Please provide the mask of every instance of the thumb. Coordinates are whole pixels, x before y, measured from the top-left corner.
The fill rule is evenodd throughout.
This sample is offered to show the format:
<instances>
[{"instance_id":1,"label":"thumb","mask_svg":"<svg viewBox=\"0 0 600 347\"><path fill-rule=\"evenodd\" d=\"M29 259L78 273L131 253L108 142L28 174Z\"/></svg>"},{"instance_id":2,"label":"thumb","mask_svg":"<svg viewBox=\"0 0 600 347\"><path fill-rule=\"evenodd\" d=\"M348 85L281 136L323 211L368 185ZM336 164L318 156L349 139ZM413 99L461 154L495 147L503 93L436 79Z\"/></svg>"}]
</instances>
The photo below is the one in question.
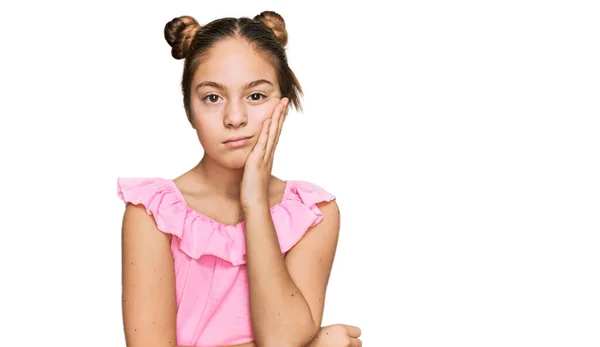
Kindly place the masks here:
<instances>
[{"instance_id":1,"label":"thumb","mask_svg":"<svg viewBox=\"0 0 600 347\"><path fill-rule=\"evenodd\" d=\"M350 325L342 324L346 329L347 332L350 337L357 338L361 336L361 330L359 327Z\"/></svg>"}]
</instances>

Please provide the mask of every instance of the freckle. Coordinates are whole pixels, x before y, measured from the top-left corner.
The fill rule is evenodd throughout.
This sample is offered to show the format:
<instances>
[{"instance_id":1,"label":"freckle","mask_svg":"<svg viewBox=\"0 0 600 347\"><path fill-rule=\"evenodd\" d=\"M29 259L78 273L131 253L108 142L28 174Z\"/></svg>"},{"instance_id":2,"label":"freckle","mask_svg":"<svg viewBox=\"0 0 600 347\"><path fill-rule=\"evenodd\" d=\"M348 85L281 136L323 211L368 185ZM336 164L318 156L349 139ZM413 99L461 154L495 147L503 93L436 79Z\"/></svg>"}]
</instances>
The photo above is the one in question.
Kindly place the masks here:
<instances>
[{"instance_id":1,"label":"freckle","mask_svg":"<svg viewBox=\"0 0 600 347\"><path fill-rule=\"evenodd\" d=\"M328 333L325 334L328 335Z\"/></svg>"},{"instance_id":2,"label":"freckle","mask_svg":"<svg viewBox=\"0 0 600 347\"><path fill-rule=\"evenodd\" d=\"M133 329L136 331L137 331L137 329Z\"/></svg>"},{"instance_id":3,"label":"freckle","mask_svg":"<svg viewBox=\"0 0 600 347\"><path fill-rule=\"evenodd\" d=\"M133 261L131 264L134 265Z\"/></svg>"},{"instance_id":4,"label":"freckle","mask_svg":"<svg viewBox=\"0 0 600 347\"><path fill-rule=\"evenodd\" d=\"M292 292L291 296L293 297L294 295Z\"/></svg>"}]
</instances>

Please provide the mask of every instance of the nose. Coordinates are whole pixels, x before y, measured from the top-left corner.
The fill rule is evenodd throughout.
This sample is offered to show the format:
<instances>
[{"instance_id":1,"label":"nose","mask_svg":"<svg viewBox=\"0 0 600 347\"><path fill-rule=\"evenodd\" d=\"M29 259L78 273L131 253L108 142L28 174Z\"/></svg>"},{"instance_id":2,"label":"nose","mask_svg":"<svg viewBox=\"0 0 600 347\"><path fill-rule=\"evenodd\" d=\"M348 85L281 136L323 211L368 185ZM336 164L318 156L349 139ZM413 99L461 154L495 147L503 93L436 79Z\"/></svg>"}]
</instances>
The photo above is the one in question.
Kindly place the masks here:
<instances>
[{"instance_id":1,"label":"nose","mask_svg":"<svg viewBox=\"0 0 600 347\"><path fill-rule=\"evenodd\" d=\"M225 127L230 128L238 128L247 125L247 116L245 108L243 105L237 102L233 102L229 101L225 108L224 123Z\"/></svg>"}]
</instances>

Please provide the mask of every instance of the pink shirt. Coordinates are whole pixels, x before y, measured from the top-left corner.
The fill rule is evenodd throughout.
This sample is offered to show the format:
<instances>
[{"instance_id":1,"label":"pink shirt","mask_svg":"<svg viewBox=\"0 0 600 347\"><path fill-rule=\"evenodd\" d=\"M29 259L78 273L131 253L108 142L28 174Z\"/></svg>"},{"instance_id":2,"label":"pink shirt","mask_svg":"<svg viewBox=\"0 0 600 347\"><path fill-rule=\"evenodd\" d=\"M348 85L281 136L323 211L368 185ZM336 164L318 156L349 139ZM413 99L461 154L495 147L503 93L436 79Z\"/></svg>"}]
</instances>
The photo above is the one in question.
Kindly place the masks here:
<instances>
[{"instance_id":1,"label":"pink shirt","mask_svg":"<svg viewBox=\"0 0 600 347\"><path fill-rule=\"evenodd\" d=\"M125 203L142 204L146 209L147 213L153 215L159 230L173 235L171 246L173 256L176 286L177 317L176 324L177 344L185 346L220 346L246 343L254 340L251 325L245 250L244 222L233 225L222 224L188 207L181 193L172 180L160 178L118 178L118 195ZM317 185L304 181L287 181L282 201L270 209L283 257L302 237L309 228L319 223L323 216L316 204L320 202L332 200L336 198Z\"/></svg>"}]
</instances>

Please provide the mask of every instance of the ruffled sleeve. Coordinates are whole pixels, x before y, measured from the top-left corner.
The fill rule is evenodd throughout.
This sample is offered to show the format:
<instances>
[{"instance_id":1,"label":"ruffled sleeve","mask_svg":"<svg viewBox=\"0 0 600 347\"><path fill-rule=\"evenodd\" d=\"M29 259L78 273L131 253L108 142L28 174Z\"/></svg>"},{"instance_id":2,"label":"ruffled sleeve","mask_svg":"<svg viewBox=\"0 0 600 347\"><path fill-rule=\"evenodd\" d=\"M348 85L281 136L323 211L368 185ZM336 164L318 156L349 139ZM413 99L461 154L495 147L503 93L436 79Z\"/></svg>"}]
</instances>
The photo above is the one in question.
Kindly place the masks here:
<instances>
[{"instance_id":1,"label":"ruffled sleeve","mask_svg":"<svg viewBox=\"0 0 600 347\"><path fill-rule=\"evenodd\" d=\"M175 236L179 249L189 257L193 259L199 259L205 255L215 256L229 262L234 266L246 264L245 229L244 222L234 225L224 225L188 207L187 203L173 181L160 178L118 178L117 192L120 199L124 202L144 206L147 213L153 216L156 222L157 228L161 231ZM323 215L317 205L319 202L332 201L335 197L317 185L304 181L288 181L282 201L270 209L282 253L286 253L300 240L310 227L317 225L322 220Z\"/></svg>"},{"instance_id":2,"label":"ruffled sleeve","mask_svg":"<svg viewBox=\"0 0 600 347\"><path fill-rule=\"evenodd\" d=\"M190 208L187 204L183 196L173 181L161 178L118 178L117 194L123 202L144 206L147 213L153 216L160 231L173 235L174 244L186 255L192 259L199 259L205 255L212 255L230 262L235 265L243 263L245 246L245 240L241 225L229 226L218 223L210 218Z\"/></svg>"},{"instance_id":3,"label":"ruffled sleeve","mask_svg":"<svg viewBox=\"0 0 600 347\"><path fill-rule=\"evenodd\" d=\"M320 210L317 204L323 202L328 202L337 198L318 185L305 181L292 181L283 202L273 214L273 218L282 252L286 253L301 240L305 233L312 227L316 226L323 218L323 214Z\"/></svg>"},{"instance_id":4,"label":"ruffled sleeve","mask_svg":"<svg viewBox=\"0 0 600 347\"><path fill-rule=\"evenodd\" d=\"M174 235L181 239L183 238L184 230L187 214L187 206L183 204L177 193L167 180L158 178L119 178L117 181L117 193L120 199L124 202L144 206L148 214L153 216L160 231Z\"/></svg>"}]
</instances>

